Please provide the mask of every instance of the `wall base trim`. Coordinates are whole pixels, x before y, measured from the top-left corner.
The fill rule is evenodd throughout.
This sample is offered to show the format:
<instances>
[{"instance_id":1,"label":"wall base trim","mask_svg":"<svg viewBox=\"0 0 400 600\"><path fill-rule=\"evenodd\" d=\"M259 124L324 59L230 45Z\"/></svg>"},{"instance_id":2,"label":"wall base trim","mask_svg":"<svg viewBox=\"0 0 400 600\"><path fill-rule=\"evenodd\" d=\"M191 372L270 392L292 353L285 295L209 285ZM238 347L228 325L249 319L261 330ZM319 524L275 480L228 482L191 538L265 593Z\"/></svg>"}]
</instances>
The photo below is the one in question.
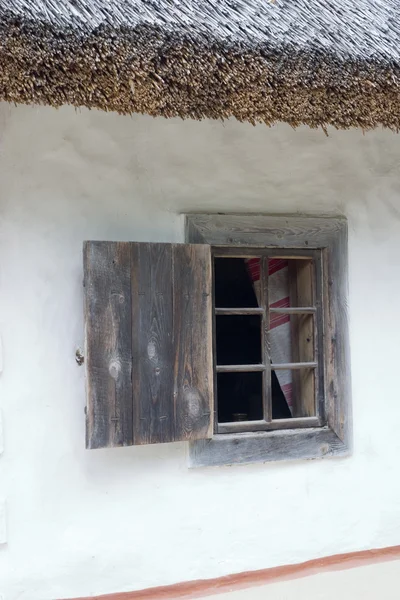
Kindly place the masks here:
<instances>
[{"instance_id":1,"label":"wall base trim","mask_svg":"<svg viewBox=\"0 0 400 600\"><path fill-rule=\"evenodd\" d=\"M400 559L400 546L388 547L334 555L311 560L306 562L275 567L260 570L243 572L204 580L196 580L128 592L118 592L109 594L76 598L70 600L188 600L267 584L287 580L305 577L323 572L350 569L376 563Z\"/></svg>"}]
</instances>

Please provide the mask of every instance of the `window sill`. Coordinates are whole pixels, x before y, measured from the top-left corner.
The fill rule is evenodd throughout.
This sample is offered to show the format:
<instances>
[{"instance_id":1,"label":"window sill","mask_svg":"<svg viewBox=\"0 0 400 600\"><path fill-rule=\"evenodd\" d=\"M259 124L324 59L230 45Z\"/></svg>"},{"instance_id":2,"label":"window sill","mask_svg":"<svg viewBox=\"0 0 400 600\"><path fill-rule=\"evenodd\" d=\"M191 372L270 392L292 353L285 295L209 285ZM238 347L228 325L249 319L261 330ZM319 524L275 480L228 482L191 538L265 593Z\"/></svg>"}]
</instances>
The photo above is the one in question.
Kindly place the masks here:
<instances>
[{"instance_id":1,"label":"window sill","mask_svg":"<svg viewBox=\"0 0 400 600\"><path fill-rule=\"evenodd\" d=\"M348 446L341 441L334 431L327 427L322 428L294 429L274 431L231 434L217 434L211 439L192 441L189 445L189 464L191 468L198 467L243 464L277 461L313 459L336 456L345 456L350 454Z\"/></svg>"}]
</instances>

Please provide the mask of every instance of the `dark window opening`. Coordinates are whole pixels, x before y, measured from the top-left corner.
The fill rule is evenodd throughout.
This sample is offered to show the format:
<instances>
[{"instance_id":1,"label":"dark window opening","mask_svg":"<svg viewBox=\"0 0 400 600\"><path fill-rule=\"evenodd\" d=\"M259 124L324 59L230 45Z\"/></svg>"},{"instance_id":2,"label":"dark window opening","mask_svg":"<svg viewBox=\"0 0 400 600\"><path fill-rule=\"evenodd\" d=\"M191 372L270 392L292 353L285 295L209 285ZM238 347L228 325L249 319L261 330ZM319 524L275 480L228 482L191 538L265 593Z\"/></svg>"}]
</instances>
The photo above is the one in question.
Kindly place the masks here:
<instances>
[{"instance_id":1,"label":"dark window opening","mask_svg":"<svg viewBox=\"0 0 400 600\"><path fill-rule=\"evenodd\" d=\"M262 373L258 372L245 372L243 373L217 373L217 380L218 406L218 419L219 423L260 420L263 418L262 395Z\"/></svg>"},{"instance_id":2,"label":"dark window opening","mask_svg":"<svg viewBox=\"0 0 400 600\"><path fill-rule=\"evenodd\" d=\"M216 356L218 365L232 365L259 364L262 362L261 349L261 319L259 315L222 315L216 317L215 329L216 341Z\"/></svg>"},{"instance_id":3,"label":"dark window opening","mask_svg":"<svg viewBox=\"0 0 400 600\"><path fill-rule=\"evenodd\" d=\"M215 284L215 306L218 308L241 308L245 307L254 308L258 307L257 299L244 258L215 258L214 264Z\"/></svg>"}]
</instances>

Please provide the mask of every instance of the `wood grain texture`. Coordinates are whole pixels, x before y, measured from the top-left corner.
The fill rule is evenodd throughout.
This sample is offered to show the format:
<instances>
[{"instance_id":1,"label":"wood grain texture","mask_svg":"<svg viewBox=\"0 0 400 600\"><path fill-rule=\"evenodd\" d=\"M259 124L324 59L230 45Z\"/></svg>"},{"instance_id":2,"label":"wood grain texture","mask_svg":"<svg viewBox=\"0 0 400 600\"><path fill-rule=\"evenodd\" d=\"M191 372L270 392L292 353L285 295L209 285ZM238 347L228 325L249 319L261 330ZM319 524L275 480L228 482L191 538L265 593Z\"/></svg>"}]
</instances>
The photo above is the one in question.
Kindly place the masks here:
<instances>
[{"instance_id":1,"label":"wood grain texture","mask_svg":"<svg viewBox=\"0 0 400 600\"><path fill-rule=\"evenodd\" d=\"M211 437L213 429L213 367L212 344L212 303L211 258L210 247L206 245L181 244L173 246L173 266L174 346L174 388L173 392L176 430L174 440L193 440Z\"/></svg>"},{"instance_id":2,"label":"wood grain texture","mask_svg":"<svg viewBox=\"0 0 400 600\"><path fill-rule=\"evenodd\" d=\"M261 315L265 312L263 308L215 308L215 314L218 315Z\"/></svg>"},{"instance_id":3,"label":"wood grain texture","mask_svg":"<svg viewBox=\"0 0 400 600\"><path fill-rule=\"evenodd\" d=\"M185 215L185 243L202 244L206 243L199 229L196 225L193 220L192 215Z\"/></svg>"},{"instance_id":4,"label":"wood grain texture","mask_svg":"<svg viewBox=\"0 0 400 600\"><path fill-rule=\"evenodd\" d=\"M270 313L275 314L299 315L304 314L315 314L316 312L316 308L314 307L299 307L301 308L293 307L286 307L284 308L270 308Z\"/></svg>"},{"instance_id":5,"label":"wood grain texture","mask_svg":"<svg viewBox=\"0 0 400 600\"><path fill-rule=\"evenodd\" d=\"M122 243L85 242L84 247L85 322L85 355L87 396L86 419L86 448L97 448L129 445L133 443L131 369L132 365L131 328L131 290L129 245Z\"/></svg>"},{"instance_id":6,"label":"wood grain texture","mask_svg":"<svg viewBox=\"0 0 400 600\"><path fill-rule=\"evenodd\" d=\"M215 370L219 373L240 372L254 372L265 371L265 365L261 364L246 364L244 365L217 365Z\"/></svg>"},{"instance_id":7,"label":"wood grain texture","mask_svg":"<svg viewBox=\"0 0 400 600\"><path fill-rule=\"evenodd\" d=\"M143 444L167 442L175 439L175 419L173 397L174 341L173 337L174 317L173 313L172 246L169 244L131 243L132 314L132 374L134 429L134 444Z\"/></svg>"},{"instance_id":8,"label":"wood grain texture","mask_svg":"<svg viewBox=\"0 0 400 600\"><path fill-rule=\"evenodd\" d=\"M210 246L200 245L135 243L89 242L85 244L86 322L86 357L88 398L87 417L87 446L92 448L168 442L203 438L212 434L213 386L212 343L211 270Z\"/></svg>"},{"instance_id":9,"label":"wood grain texture","mask_svg":"<svg viewBox=\"0 0 400 600\"><path fill-rule=\"evenodd\" d=\"M271 361L271 350L269 333L270 321L269 271L268 267L269 263L269 258L265 256L260 259L259 304L263 309L263 313L261 325L261 346L262 350L261 359L265 367L263 372L262 389L262 394L263 416L266 421L270 422L272 418L272 384Z\"/></svg>"},{"instance_id":10,"label":"wood grain texture","mask_svg":"<svg viewBox=\"0 0 400 600\"><path fill-rule=\"evenodd\" d=\"M326 426L326 413L328 401L326 387L327 346L329 346L328 325L328 317L324 306L326 296L328 292L324 286L324 273L325 269L324 262L324 250L320 250L315 253L315 304L316 306L314 340L315 348L315 355L317 358L319 367L316 371L315 384L316 412L322 424ZM350 389L349 387L343 400L350 410ZM347 276L345 271L344 276Z\"/></svg>"},{"instance_id":11,"label":"wood grain texture","mask_svg":"<svg viewBox=\"0 0 400 600\"><path fill-rule=\"evenodd\" d=\"M285 429L318 427L322 425L317 417L306 417L302 418L279 419L268 421L264 420L241 422L234 422L218 423L218 434L233 433L248 432L269 431Z\"/></svg>"},{"instance_id":12,"label":"wood grain texture","mask_svg":"<svg viewBox=\"0 0 400 600\"><path fill-rule=\"evenodd\" d=\"M295 370L316 368L319 364L316 362L301 362L299 363L285 363L271 364L272 371L273 370Z\"/></svg>"},{"instance_id":13,"label":"wood grain texture","mask_svg":"<svg viewBox=\"0 0 400 600\"><path fill-rule=\"evenodd\" d=\"M233 245L229 246L223 245L213 245L213 256L217 258L259 258L263 256L270 258L279 258L301 260L308 260L315 254L315 248L301 247L302 248L280 247L257 244L249 245L241 245L237 246Z\"/></svg>"},{"instance_id":14,"label":"wood grain texture","mask_svg":"<svg viewBox=\"0 0 400 600\"><path fill-rule=\"evenodd\" d=\"M132 243L132 319L134 444L162 443L210 437L212 433L213 375L212 369L211 284L211 263L209 246L200 245Z\"/></svg>"},{"instance_id":15,"label":"wood grain texture","mask_svg":"<svg viewBox=\"0 0 400 600\"><path fill-rule=\"evenodd\" d=\"M288 460L312 459L320 457L344 455L348 454L348 449L333 431L328 428L313 428L300 430L291 429L287 430L250 433L226 434L215 435L212 439L190 443L189 467L199 467L226 465Z\"/></svg>"},{"instance_id":16,"label":"wood grain texture","mask_svg":"<svg viewBox=\"0 0 400 600\"><path fill-rule=\"evenodd\" d=\"M342 223L333 242L324 252L324 263L325 309L327 324L325 335L326 369L327 418L328 423L344 443L352 447L352 414L350 400L351 379L350 364L350 352L348 326L348 236L347 223Z\"/></svg>"},{"instance_id":17,"label":"wood grain texture","mask_svg":"<svg viewBox=\"0 0 400 600\"><path fill-rule=\"evenodd\" d=\"M201 239L203 243L208 243L212 245L243 246L256 246L276 248L319 248L328 246L332 243L346 221L340 217L330 218L324 218L303 216L229 215L199 215L187 215L187 225L189 237L188 241Z\"/></svg>"}]
</instances>

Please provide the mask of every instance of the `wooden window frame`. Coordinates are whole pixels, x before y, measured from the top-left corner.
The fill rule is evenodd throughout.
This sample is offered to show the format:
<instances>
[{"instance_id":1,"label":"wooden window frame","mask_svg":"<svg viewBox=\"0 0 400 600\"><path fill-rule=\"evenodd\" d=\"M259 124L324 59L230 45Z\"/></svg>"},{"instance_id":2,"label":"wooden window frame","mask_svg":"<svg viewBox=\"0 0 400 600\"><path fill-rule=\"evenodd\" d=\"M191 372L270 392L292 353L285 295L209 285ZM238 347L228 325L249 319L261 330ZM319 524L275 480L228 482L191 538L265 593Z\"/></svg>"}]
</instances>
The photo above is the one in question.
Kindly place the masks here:
<instances>
[{"instance_id":1,"label":"wooden window frame","mask_svg":"<svg viewBox=\"0 0 400 600\"><path fill-rule=\"evenodd\" d=\"M214 316L214 333L216 316L238 314L259 314L262 318L262 356L260 364L250 365L217 365L216 352L213 353L214 373L214 433L238 433L268 430L320 427L325 424L324 403L324 379L323 366L324 362L323 341L323 307L319 299L322 295L322 251L318 249L277 249L224 247L212 246L212 259L225 257L250 258L260 258L262 262L261 277L261 304L259 308L245 310L240 308L230 309L216 308L213 301ZM261 420L232 423L219 423L217 405L217 387L216 376L218 372L239 372L248 372L257 371L263 373L263 411L265 418ZM314 274L313 281L315 287L313 307L279 308L269 307L268 296L267 260L271 258L298 259L313 259ZM268 340L269 328L269 317L271 313L298 314L314 314L314 338L313 342L314 360L306 363L271 364ZM272 370L292 370L305 368L306 364L315 370L315 415L276 420L272 420L271 375Z\"/></svg>"},{"instance_id":2,"label":"wooden window frame","mask_svg":"<svg viewBox=\"0 0 400 600\"><path fill-rule=\"evenodd\" d=\"M213 438L189 442L189 463L192 467L285 460L308 459L331 456L345 456L351 453L352 430L350 392L351 387L347 308L348 285L347 222L345 218L250 215L196 215L186 215L186 242L208 244L212 247L212 255L242 255L246 254L278 256L295 257L309 255L316 259L321 273L320 283L321 299L315 298L323 329L318 333L319 359L323 361L319 383L319 408L318 421L303 419L294 428L289 419L276 430L264 425L265 431L258 431L219 433L225 429L214 430ZM254 429L254 425L249 422L248 429Z\"/></svg>"}]
</instances>

